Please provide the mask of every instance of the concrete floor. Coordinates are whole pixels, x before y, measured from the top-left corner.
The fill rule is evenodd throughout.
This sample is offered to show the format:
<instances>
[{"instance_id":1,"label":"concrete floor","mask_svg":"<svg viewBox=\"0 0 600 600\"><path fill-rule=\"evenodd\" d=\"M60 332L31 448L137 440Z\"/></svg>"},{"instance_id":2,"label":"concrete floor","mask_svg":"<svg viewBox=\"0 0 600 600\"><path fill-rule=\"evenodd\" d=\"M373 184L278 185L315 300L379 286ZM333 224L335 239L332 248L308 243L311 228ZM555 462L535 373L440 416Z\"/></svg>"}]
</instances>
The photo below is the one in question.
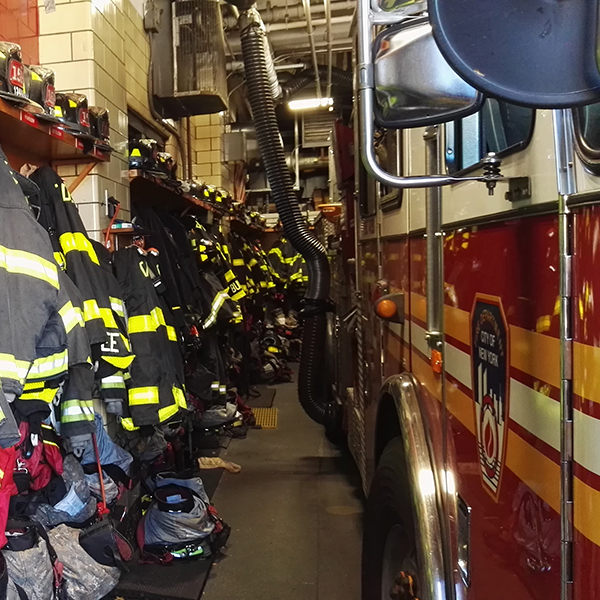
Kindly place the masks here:
<instances>
[{"instance_id":1,"label":"concrete floor","mask_svg":"<svg viewBox=\"0 0 600 600\"><path fill-rule=\"evenodd\" d=\"M297 400L295 383L278 385L274 405L279 411L278 430L250 430L247 439L233 441L223 458L240 464L243 470L239 475L224 474L213 500L220 514L233 528L226 555L214 564L201 600L360 600L360 555L362 508L362 495L358 474L350 457L328 442L321 427L312 422L304 413Z\"/></svg>"}]
</instances>

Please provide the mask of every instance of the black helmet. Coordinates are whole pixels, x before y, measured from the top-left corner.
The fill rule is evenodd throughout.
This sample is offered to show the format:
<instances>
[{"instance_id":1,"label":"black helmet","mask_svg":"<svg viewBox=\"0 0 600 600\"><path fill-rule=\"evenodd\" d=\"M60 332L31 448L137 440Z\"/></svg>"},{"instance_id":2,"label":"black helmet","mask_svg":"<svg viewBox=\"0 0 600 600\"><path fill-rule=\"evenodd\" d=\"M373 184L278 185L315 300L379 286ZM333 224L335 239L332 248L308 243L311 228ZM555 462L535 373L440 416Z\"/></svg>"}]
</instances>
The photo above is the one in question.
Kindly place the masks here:
<instances>
[{"instance_id":1,"label":"black helmet","mask_svg":"<svg viewBox=\"0 0 600 600\"><path fill-rule=\"evenodd\" d=\"M18 101L24 104L28 102L26 95L24 66L22 62L21 53L21 47L17 44L6 42L0 42L0 97L4 98L11 101Z\"/></svg>"},{"instance_id":2,"label":"black helmet","mask_svg":"<svg viewBox=\"0 0 600 600\"><path fill-rule=\"evenodd\" d=\"M91 136L90 131L90 127L88 105L87 97L83 94L73 93L56 93L55 116L66 126L70 133L77 135Z\"/></svg>"},{"instance_id":3,"label":"black helmet","mask_svg":"<svg viewBox=\"0 0 600 600\"><path fill-rule=\"evenodd\" d=\"M109 112L107 108L95 107L89 107L89 118L91 135L102 142L109 148L110 136L110 129Z\"/></svg>"},{"instance_id":4,"label":"black helmet","mask_svg":"<svg viewBox=\"0 0 600 600\"><path fill-rule=\"evenodd\" d=\"M157 167L157 155L158 151L157 142L152 139L141 139L130 141L129 148L129 165L131 169L140 169L152 171L155 171Z\"/></svg>"},{"instance_id":5,"label":"black helmet","mask_svg":"<svg viewBox=\"0 0 600 600\"><path fill-rule=\"evenodd\" d=\"M202 198L202 192L204 185L202 182L195 179L189 181L189 193L194 196L198 198Z\"/></svg>"},{"instance_id":6,"label":"black helmet","mask_svg":"<svg viewBox=\"0 0 600 600\"><path fill-rule=\"evenodd\" d=\"M55 112L56 97L55 88L55 74L53 70L39 65L32 65L25 68L25 85L29 99L37 105L41 106L42 112L37 116L40 118L56 121Z\"/></svg>"},{"instance_id":7,"label":"black helmet","mask_svg":"<svg viewBox=\"0 0 600 600\"><path fill-rule=\"evenodd\" d=\"M157 152L157 167L160 172L165 175L170 179L177 179L176 174L177 164L174 160L172 155L167 152Z\"/></svg>"}]
</instances>

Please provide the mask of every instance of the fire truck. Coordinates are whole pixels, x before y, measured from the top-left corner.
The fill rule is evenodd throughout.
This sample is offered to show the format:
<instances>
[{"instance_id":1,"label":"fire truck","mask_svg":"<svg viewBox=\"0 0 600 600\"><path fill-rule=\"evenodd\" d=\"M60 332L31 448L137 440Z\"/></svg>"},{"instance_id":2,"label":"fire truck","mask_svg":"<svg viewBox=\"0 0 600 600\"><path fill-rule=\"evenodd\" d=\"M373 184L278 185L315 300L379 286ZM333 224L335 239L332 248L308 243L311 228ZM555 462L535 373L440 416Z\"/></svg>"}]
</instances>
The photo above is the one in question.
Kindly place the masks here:
<instances>
[{"instance_id":1,"label":"fire truck","mask_svg":"<svg viewBox=\"0 0 600 600\"><path fill-rule=\"evenodd\" d=\"M600 274L600 88L595 53L597 6L540 0L528 6L509 0L483 6L475 1L430 0L426 17L422 1L389 8L382 3L359 0L357 11L354 130L337 125L333 144L342 212L328 240L337 313L329 316L334 396L342 406L349 446L360 471L367 499L363 554L363 600L397 599L560 600L600 598Z\"/></svg>"}]
</instances>

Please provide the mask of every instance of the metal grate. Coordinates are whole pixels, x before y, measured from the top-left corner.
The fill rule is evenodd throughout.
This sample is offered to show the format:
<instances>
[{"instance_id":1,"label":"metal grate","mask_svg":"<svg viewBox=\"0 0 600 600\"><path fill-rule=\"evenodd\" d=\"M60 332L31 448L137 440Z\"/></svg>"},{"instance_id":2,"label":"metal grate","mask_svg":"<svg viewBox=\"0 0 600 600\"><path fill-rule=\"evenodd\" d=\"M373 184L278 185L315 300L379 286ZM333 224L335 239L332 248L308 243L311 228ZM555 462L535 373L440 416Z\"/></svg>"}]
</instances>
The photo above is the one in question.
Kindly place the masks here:
<instances>
[{"instance_id":1,"label":"metal grate","mask_svg":"<svg viewBox=\"0 0 600 600\"><path fill-rule=\"evenodd\" d=\"M325 111L318 111L303 115L302 122L302 148L309 148L327 147L331 144L332 136L332 132L337 115L335 112Z\"/></svg>"},{"instance_id":2,"label":"metal grate","mask_svg":"<svg viewBox=\"0 0 600 600\"><path fill-rule=\"evenodd\" d=\"M278 410L275 408L253 408L253 413L255 417L256 421L256 425L264 429L276 429L278 424Z\"/></svg>"},{"instance_id":3,"label":"metal grate","mask_svg":"<svg viewBox=\"0 0 600 600\"><path fill-rule=\"evenodd\" d=\"M218 0L176 0L173 5L173 32L175 88L174 92L176 97L190 102L195 98L193 114L212 113L227 109L227 92L225 42L221 12Z\"/></svg>"}]
</instances>

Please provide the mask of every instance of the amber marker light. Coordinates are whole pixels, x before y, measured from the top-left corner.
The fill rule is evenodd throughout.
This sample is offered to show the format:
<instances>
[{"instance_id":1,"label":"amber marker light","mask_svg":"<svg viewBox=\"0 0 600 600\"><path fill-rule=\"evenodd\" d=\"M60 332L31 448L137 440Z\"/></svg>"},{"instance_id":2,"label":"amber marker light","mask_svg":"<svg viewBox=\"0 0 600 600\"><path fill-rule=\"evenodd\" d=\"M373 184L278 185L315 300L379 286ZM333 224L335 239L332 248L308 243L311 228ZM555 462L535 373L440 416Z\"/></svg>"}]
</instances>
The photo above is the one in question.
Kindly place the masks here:
<instances>
[{"instance_id":1,"label":"amber marker light","mask_svg":"<svg viewBox=\"0 0 600 600\"><path fill-rule=\"evenodd\" d=\"M397 311L397 306L395 302L391 300L387 299L383 299L377 303L375 307L376 314L380 317L384 319L391 319L396 315Z\"/></svg>"}]
</instances>

